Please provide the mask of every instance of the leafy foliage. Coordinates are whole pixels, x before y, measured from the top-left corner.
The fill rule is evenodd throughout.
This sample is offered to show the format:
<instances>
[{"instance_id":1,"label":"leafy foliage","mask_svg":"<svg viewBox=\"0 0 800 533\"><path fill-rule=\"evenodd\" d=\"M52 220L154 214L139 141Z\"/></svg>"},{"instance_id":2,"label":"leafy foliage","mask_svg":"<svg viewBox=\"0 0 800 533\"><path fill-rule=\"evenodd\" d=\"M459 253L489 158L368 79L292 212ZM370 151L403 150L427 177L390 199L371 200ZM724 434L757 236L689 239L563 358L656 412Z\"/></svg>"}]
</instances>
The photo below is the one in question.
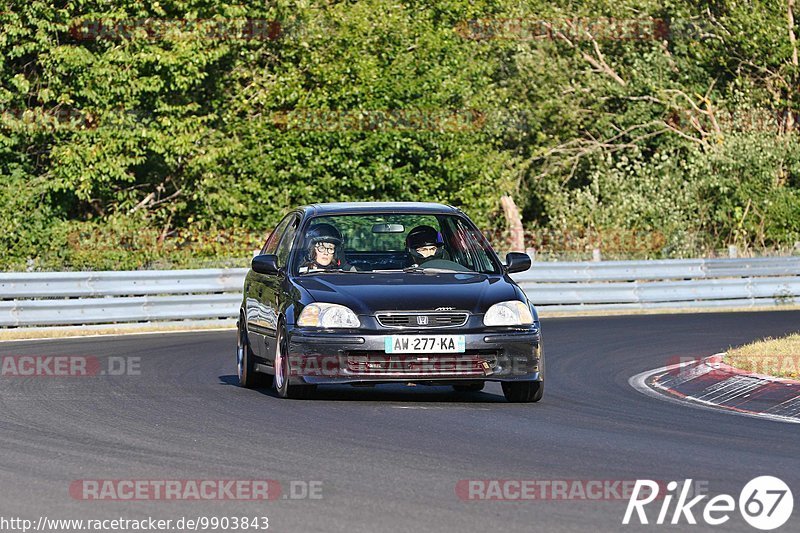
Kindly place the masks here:
<instances>
[{"instance_id":1,"label":"leafy foliage","mask_svg":"<svg viewBox=\"0 0 800 533\"><path fill-rule=\"evenodd\" d=\"M798 73L784 2L593 1L588 3L492 0L397 3L390 0L215 3L204 0L145 2L98 0L29 1L6 4L0 17L0 268L131 268L194 265L201 259L246 258L290 206L321 201L376 200L440 201L460 206L488 231L504 228L498 198L510 192L521 206L527 229L581 235L591 232L659 233L658 247L647 246L646 256L681 256L705 253L728 244L757 249L787 248L800 239L800 147L796 126Z\"/></svg>"}]
</instances>

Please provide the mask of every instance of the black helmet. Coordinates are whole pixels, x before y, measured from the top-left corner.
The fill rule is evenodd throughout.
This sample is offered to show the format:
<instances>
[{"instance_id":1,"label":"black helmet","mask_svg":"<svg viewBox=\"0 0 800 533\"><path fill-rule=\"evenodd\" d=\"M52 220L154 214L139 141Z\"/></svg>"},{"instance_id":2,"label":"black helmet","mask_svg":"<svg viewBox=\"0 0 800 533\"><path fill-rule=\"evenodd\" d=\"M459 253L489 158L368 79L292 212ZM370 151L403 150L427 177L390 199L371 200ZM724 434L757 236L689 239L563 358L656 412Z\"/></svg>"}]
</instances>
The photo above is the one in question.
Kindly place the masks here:
<instances>
[{"instance_id":1,"label":"black helmet","mask_svg":"<svg viewBox=\"0 0 800 533\"><path fill-rule=\"evenodd\" d=\"M336 248L332 265L338 264L340 259L340 249L343 241L341 233L333 225L326 223L320 223L311 227L306 233L305 239L306 239L307 260L314 262L315 258L314 248L316 244L321 242L334 244Z\"/></svg>"},{"instance_id":2,"label":"black helmet","mask_svg":"<svg viewBox=\"0 0 800 533\"><path fill-rule=\"evenodd\" d=\"M409 252L417 263L427 260L436 259L440 259L443 254L442 243L439 239L439 234L437 230L430 226L424 225L413 228L406 237L406 246ZM437 250L435 254L429 257L425 257L418 253L415 249L426 246L436 246Z\"/></svg>"}]
</instances>

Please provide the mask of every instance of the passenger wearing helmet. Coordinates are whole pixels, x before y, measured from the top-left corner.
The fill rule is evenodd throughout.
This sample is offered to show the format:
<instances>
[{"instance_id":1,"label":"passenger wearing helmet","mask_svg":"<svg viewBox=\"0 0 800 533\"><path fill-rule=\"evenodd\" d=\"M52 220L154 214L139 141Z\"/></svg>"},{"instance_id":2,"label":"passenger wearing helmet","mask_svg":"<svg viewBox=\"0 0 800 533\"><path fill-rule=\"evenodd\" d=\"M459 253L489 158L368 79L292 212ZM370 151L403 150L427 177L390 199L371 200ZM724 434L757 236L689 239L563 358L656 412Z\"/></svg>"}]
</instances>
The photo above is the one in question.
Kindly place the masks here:
<instances>
[{"instance_id":1,"label":"passenger wearing helmet","mask_svg":"<svg viewBox=\"0 0 800 533\"><path fill-rule=\"evenodd\" d=\"M440 240L438 231L430 226L423 225L413 228L406 237L406 248L411 257L412 266L418 266L427 261L445 258L444 253L443 244Z\"/></svg>"},{"instance_id":2,"label":"passenger wearing helmet","mask_svg":"<svg viewBox=\"0 0 800 533\"><path fill-rule=\"evenodd\" d=\"M299 269L300 273L312 271L356 270L342 259L342 235L333 225L326 223L321 223L313 226L308 230L305 237L306 249L306 256Z\"/></svg>"}]
</instances>

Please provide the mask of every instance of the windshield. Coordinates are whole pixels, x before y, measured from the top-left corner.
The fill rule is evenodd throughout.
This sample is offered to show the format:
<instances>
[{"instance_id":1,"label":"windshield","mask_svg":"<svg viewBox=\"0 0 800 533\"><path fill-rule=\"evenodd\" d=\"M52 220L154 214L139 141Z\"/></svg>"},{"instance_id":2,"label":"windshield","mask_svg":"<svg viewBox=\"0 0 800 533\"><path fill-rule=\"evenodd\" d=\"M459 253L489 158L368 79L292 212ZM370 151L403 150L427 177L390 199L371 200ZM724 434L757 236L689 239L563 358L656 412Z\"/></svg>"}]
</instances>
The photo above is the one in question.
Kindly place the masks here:
<instances>
[{"instance_id":1,"label":"windshield","mask_svg":"<svg viewBox=\"0 0 800 533\"><path fill-rule=\"evenodd\" d=\"M371 214L326 216L313 218L305 225L295 250L293 271L296 275L317 272L372 273L405 271L430 273L443 272L472 272L497 274L501 272L501 267L485 238L465 217L453 215L394 214Z\"/></svg>"}]
</instances>

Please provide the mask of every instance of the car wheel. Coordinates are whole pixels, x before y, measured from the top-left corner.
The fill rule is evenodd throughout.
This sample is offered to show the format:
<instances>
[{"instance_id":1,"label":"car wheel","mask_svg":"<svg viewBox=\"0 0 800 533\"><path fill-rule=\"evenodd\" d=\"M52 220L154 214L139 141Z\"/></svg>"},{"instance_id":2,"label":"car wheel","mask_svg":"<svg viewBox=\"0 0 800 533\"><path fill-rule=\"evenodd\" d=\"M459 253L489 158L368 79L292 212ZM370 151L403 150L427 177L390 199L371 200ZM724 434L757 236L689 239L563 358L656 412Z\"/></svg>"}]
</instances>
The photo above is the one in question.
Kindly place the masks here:
<instances>
[{"instance_id":1,"label":"car wheel","mask_svg":"<svg viewBox=\"0 0 800 533\"><path fill-rule=\"evenodd\" d=\"M241 317L237 327L237 372L239 385L246 388L254 388L267 386L271 385L268 380L267 376L257 372L255 369L255 358L250 346L246 328L243 324Z\"/></svg>"},{"instance_id":2,"label":"car wheel","mask_svg":"<svg viewBox=\"0 0 800 533\"><path fill-rule=\"evenodd\" d=\"M544 388L544 381L521 381L519 382L501 382L502 390L507 401L517 403L537 402L542 399Z\"/></svg>"},{"instance_id":3,"label":"car wheel","mask_svg":"<svg viewBox=\"0 0 800 533\"><path fill-rule=\"evenodd\" d=\"M274 382L276 391L281 398L296 399L307 399L311 397L316 389L316 385L292 385L289 380L290 374L288 351L286 336L282 328L279 328L276 342L275 365L275 377Z\"/></svg>"},{"instance_id":4,"label":"car wheel","mask_svg":"<svg viewBox=\"0 0 800 533\"><path fill-rule=\"evenodd\" d=\"M485 386L485 382L481 381L482 382L477 382L453 385L453 389L458 392L478 392L483 390Z\"/></svg>"}]
</instances>

